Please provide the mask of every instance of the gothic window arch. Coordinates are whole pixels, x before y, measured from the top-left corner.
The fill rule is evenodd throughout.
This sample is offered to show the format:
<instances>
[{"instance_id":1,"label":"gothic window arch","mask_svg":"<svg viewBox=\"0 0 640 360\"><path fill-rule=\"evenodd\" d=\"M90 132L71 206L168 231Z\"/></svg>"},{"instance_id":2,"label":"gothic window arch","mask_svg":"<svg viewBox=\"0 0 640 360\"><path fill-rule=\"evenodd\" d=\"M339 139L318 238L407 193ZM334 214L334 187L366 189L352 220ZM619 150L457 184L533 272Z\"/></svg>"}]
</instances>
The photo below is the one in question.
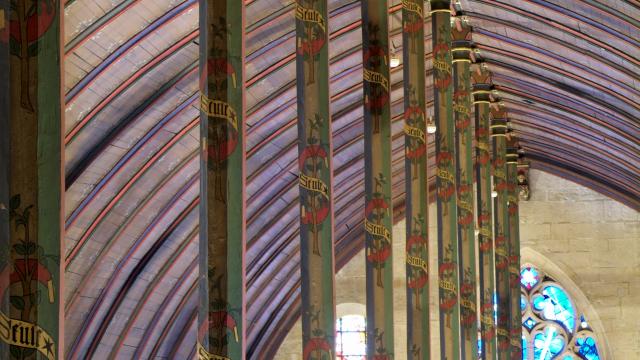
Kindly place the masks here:
<instances>
[{"instance_id":1,"label":"gothic window arch","mask_svg":"<svg viewBox=\"0 0 640 360\"><path fill-rule=\"evenodd\" d=\"M584 315L564 287L534 265L527 264L521 268L521 303L523 335L522 341L523 349L523 359L528 360L600 360L599 345L595 335Z\"/></svg>"}]
</instances>

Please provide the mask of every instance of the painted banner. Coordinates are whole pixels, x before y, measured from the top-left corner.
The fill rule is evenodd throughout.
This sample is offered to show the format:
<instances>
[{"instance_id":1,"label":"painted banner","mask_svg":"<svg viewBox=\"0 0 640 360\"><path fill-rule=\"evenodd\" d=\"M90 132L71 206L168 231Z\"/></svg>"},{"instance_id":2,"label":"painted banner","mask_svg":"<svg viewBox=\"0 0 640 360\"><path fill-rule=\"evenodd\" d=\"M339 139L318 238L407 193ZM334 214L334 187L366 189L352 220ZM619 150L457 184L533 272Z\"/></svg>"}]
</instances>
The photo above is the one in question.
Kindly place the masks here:
<instances>
[{"instance_id":1,"label":"painted banner","mask_svg":"<svg viewBox=\"0 0 640 360\"><path fill-rule=\"evenodd\" d=\"M329 70L327 14L327 0L297 0L296 5L297 63L297 88L300 212L302 326L303 336L303 360L313 360L331 359L335 349L334 249L333 234L331 119L329 107Z\"/></svg>"},{"instance_id":2,"label":"painted banner","mask_svg":"<svg viewBox=\"0 0 640 360\"><path fill-rule=\"evenodd\" d=\"M367 358L385 360L394 358L393 318L392 235L391 160L391 130L389 80L388 15L388 4L386 0L364 0L362 4L364 116L365 199L365 217L364 221L366 258L367 336Z\"/></svg>"},{"instance_id":3,"label":"painted banner","mask_svg":"<svg viewBox=\"0 0 640 360\"><path fill-rule=\"evenodd\" d=\"M404 97L405 167L405 190L406 246L407 336L407 353L411 359L430 359L428 261L428 188L427 165L427 140L425 86L424 2L420 0L404 0L402 4L403 58Z\"/></svg>"},{"instance_id":4,"label":"painted banner","mask_svg":"<svg viewBox=\"0 0 640 360\"><path fill-rule=\"evenodd\" d=\"M473 88L473 93L475 108L476 150L476 177L477 189L476 193L478 237L479 285L480 313L479 311L481 336L480 351L484 360L493 360L497 358L496 330L494 316L494 304L495 284L494 279L495 269L493 237L493 222L492 199L491 168L490 164L492 151L490 144L490 96L492 89L490 74L482 63L474 66L472 77L474 81Z\"/></svg>"},{"instance_id":5,"label":"painted banner","mask_svg":"<svg viewBox=\"0 0 640 360\"><path fill-rule=\"evenodd\" d=\"M201 144L200 247L200 300L198 324L198 348L197 355L199 359L223 359L240 360L245 358L244 293L245 289L244 262L245 215L244 208L245 172L244 79L243 75L244 61L243 39L244 29L244 2L232 0L200 0L200 77L201 99Z\"/></svg>"},{"instance_id":6,"label":"painted banner","mask_svg":"<svg viewBox=\"0 0 640 360\"><path fill-rule=\"evenodd\" d=\"M458 273L458 236L456 164L455 147L455 125L453 113L453 81L451 47L451 13L449 1L431 0L433 55L434 109L434 117L437 128L436 137L436 178L438 233L438 253L439 305L441 359L460 359L460 304L458 300L460 286Z\"/></svg>"},{"instance_id":7,"label":"painted banner","mask_svg":"<svg viewBox=\"0 0 640 360\"><path fill-rule=\"evenodd\" d=\"M9 129L10 100L10 96L0 96L0 214L0 269L8 268L9 264L9 260L10 218L7 210L10 197L9 187L10 179L10 132L3 129ZM8 16L10 9L8 1L1 1L0 6L0 47L0 69L9 69L10 57L10 52L9 43L6 39L6 31L9 20ZM0 94L10 94L10 71L0 71ZM0 299L0 314L8 314L10 310L9 293L5 291L3 295ZM9 359L9 344L4 341L0 341L0 358ZM0 273L0 284L8 284L10 280L10 274L6 273Z\"/></svg>"},{"instance_id":8,"label":"painted banner","mask_svg":"<svg viewBox=\"0 0 640 360\"><path fill-rule=\"evenodd\" d=\"M0 254L0 297L2 304L0 311L0 358L12 359L63 358L60 337L64 320L61 308L61 280L64 275L64 269L60 262L62 242L62 196L64 187L62 181L62 125L60 20L62 5L58 0L3 1L0 10L0 62L2 66L0 112L1 124L0 137L2 161L0 165Z\"/></svg>"},{"instance_id":9,"label":"painted banner","mask_svg":"<svg viewBox=\"0 0 640 360\"><path fill-rule=\"evenodd\" d=\"M506 146L507 114L505 109L498 105L491 111L493 119L491 127L493 140L493 166L494 186L497 193L494 204L495 262L495 266L497 313L497 334L498 360L510 359L510 301L509 266L509 220L507 203L508 199L508 182L506 170Z\"/></svg>"},{"instance_id":10,"label":"painted banner","mask_svg":"<svg viewBox=\"0 0 640 360\"><path fill-rule=\"evenodd\" d=\"M471 29L463 20L456 18L452 32L452 49L454 77L454 85L453 104L456 135L456 152L457 209L459 264L460 302L461 359L478 359L478 352L477 299L475 226L474 209L474 194L473 190L474 176L473 151L473 138L471 116L472 109L470 72L471 56Z\"/></svg>"},{"instance_id":11,"label":"painted banner","mask_svg":"<svg viewBox=\"0 0 640 360\"><path fill-rule=\"evenodd\" d=\"M509 262L510 296L511 303L510 314L510 355L512 360L517 360L522 359L522 316L520 306L520 250L519 227L519 204L517 183L518 165L518 146L516 138L512 135L508 138L506 154L507 179L508 183L508 204L509 226Z\"/></svg>"}]
</instances>

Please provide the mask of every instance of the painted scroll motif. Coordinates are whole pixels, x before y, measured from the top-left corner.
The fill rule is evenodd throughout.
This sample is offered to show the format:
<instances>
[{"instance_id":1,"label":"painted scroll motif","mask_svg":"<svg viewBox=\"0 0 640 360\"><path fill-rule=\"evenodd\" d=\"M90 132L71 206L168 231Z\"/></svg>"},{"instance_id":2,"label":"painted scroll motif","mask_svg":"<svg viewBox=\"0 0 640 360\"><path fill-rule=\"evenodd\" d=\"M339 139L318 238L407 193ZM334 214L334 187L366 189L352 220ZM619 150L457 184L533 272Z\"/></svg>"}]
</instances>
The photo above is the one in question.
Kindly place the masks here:
<instances>
[{"instance_id":1,"label":"painted scroll motif","mask_svg":"<svg viewBox=\"0 0 640 360\"><path fill-rule=\"evenodd\" d=\"M300 215L302 319L303 329L303 359L316 360L331 359L335 348L334 329L335 325L333 223L332 212L331 121L329 107L329 83L328 34L327 21L328 17L326 0L297 0L296 5L297 63L297 95L298 103Z\"/></svg>"},{"instance_id":2,"label":"painted scroll motif","mask_svg":"<svg viewBox=\"0 0 640 360\"><path fill-rule=\"evenodd\" d=\"M427 165L427 144L425 83L424 4L421 0L415 1L405 0L402 5L403 57L404 87L405 95L404 99L405 167L405 180L406 255L407 317L407 352L411 359L429 359L430 355L428 261L428 188Z\"/></svg>"},{"instance_id":3,"label":"painted scroll motif","mask_svg":"<svg viewBox=\"0 0 640 360\"><path fill-rule=\"evenodd\" d=\"M460 359L460 304L458 300L460 290L457 232L458 234L457 203L456 159L455 152L455 125L453 113L453 74L451 50L451 14L449 1L431 1L433 56L434 108L434 118L437 126L436 139L436 195L438 226L438 263L440 338L441 358L446 359Z\"/></svg>"},{"instance_id":4,"label":"painted scroll motif","mask_svg":"<svg viewBox=\"0 0 640 360\"><path fill-rule=\"evenodd\" d=\"M365 202L365 217L364 222L366 259L367 337L367 357L373 359L392 359L394 352L393 327L393 296L392 249L391 158L391 126L389 97L390 91L389 70L388 27L388 5L386 0L364 0L362 4L364 104Z\"/></svg>"},{"instance_id":5,"label":"painted scroll motif","mask_svg":"<svg viewBox=\"0 0 640 360\"><path fill-rule=\"evenodd\" d=\"M490 96L492 88L490 74L483 64L478 64L473 68L472 75L474 81L473 92L475 108L476 138L476 164L477 202L478 246L480 306L479 311L481 339L481 352L485 360L495 360L497 355L496 326L494 318L495 270L493 235L493 221L491 171L491 163L492 151L490 131Z\"/></svg>"},{"instance_id":6,"label":"painted scroll motif","mask_svg":"<svg viewBox=\"0 0 640 360\"><path fill-rule=\"evenodd\" d=\"M200 299L197 355L199 359L244 359L244 246L244 166L245 162L244 145L245 141L243 85L243 60L244 7L243 2L228 0L200 0L201 30L200 34L201 124L202 148L200 220Z\"/></svg>"},{"instance_id":7,"label":"painted scroll motif","mask_svg":"<svg viewBox=\"0 0 640 360\"><path fill-rule=\"evenodd\" d=\"M2 150L0 216L2 222L0 272L0 296L3 305L0 314L0 336L2 357L12 359L57 359L61 353L58 334L62 323L60 316L60 282L63 272L60 259L62 226L61 202L62 196L62 120L60 90L61 75L60 50L60 3L54 0L24 1L7 1L9 6L0 10L0 62L3 66L2 84L9 86L1 91L5 95L0 105L3 121L0 141Z\"/></svg>"}]
</instances>

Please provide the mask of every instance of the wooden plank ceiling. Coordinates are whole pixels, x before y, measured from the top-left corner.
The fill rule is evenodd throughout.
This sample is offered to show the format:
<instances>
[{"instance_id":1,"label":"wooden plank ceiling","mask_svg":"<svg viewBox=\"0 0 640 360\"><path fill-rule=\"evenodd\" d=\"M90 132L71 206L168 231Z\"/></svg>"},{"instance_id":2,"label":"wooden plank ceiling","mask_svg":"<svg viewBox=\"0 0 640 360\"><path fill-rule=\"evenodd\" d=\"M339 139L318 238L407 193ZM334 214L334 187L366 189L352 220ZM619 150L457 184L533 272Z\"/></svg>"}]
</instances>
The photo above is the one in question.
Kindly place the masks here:
<instances>
[{"instance_id":1,"label":"wooden plank ceiling","mask_svg":"<svg viewBox=\"0 0 640 360\"><path fill-rule=\"evenodd\" d=\"M197 0L68 0L65 11L66 171L67 182L66 215L66 346L69 356L82 359L89 352L139 358L154 356L186 358L193 353L197 302L198 152L197 68L198 12ZM494 82L510 114L516 132L533 167L576 181L640 210L640 2L611 0L561 1L461 0L461 9L475 29L474 40L494 75ZM272 355L298 316L299 304L297 168L293 0L244 0L247 4L248 210L248 350L252 359ZM330 0L332 112L334 122L337 265L341 267L363 247L362 228L363 199L361 34L359 0ZM402 126L398 116L402 110L402 67L392 71L394 128L394 197L400 218L404 184ZM390 8L393 44L401 52L399 0ZM427 76L431 72L431 38L427 33Z\"/></svg>"}]
</instances>

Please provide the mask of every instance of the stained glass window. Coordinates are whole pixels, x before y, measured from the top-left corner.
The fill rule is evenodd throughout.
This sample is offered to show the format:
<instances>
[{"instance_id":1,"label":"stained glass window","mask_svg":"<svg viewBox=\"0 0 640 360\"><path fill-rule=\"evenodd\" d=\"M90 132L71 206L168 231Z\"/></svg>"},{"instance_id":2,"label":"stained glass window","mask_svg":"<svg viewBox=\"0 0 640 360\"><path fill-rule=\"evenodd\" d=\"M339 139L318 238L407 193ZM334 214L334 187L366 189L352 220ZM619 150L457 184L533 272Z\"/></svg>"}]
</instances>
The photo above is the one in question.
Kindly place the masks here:
<instances>
[{"instance_id":1,"label":"stained glass window","mask_svg":"<svg viewBox=\"0 0 640 360\"><path fill-rule=\"evenodd\" d=\"M362 360L366 359L366 318L360 315L347 315L338 319L336 325L336 357L340 360Z\"/></svg>"},{"instance_id":2,"label":"stained glass window","mask_svg":"<svg viewBox=\"0 0 640 360\"><path fill-rule=\"evenodd\" d=\"M578 359L593 360L600 360L596 338L585 317L577 308L566 290L559 284L533 265L525 265L521 270L521 283L522 297L521 302L523 334L523 360L574 360Z\"/></svg>"}]
</instances>

